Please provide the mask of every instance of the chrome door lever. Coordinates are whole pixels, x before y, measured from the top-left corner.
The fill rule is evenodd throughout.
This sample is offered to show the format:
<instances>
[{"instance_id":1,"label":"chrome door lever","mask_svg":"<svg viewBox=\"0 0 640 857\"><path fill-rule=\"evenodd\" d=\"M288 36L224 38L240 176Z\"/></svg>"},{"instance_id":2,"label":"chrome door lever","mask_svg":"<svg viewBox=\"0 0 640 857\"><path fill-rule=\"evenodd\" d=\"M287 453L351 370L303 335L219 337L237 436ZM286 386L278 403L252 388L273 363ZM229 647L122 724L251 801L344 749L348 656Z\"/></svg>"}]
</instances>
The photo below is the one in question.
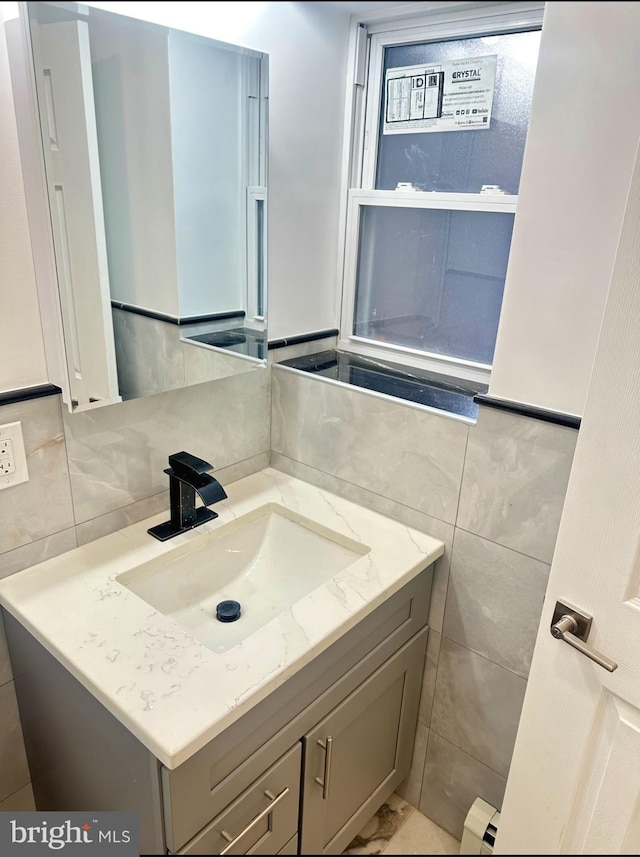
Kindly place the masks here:
<instances>
[{"instance_id":1,"label":"chrome door lever","mask_svg":"<svg viewBox=\"0 0 640 857\"><path fill-rule=\"evenodd\" d=\"M610 672L615 671L618 666L616 662L588 646L586 642L591 628L592 617L563 602L557 601L555 607L550 629L551 633L554 638L562 640Z\"/></svg>"}]
</instances>

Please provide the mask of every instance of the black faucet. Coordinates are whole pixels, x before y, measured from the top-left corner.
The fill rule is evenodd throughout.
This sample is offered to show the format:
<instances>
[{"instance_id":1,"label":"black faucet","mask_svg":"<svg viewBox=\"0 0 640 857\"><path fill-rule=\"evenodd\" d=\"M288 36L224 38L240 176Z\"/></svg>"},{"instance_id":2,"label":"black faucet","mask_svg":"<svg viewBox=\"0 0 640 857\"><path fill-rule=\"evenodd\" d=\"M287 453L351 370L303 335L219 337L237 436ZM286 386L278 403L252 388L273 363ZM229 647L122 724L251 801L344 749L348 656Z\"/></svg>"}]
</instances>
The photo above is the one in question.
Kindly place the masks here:
<instances>
[{"instance_id":1,"label":"black faucet","mask_svg":"<svg viewBox=\"0 0 640 857\"><path fill-rule=\"evenodd\" d=\"M170 520L148 529L148 533L162 541L166 540L217 517L217 513L206 507L227 498L227 494L218 481L206 472L213 469L209 463L186 452L182 451L169 456L169 467L163 471L170 476ZM196 508L196 493L200 496L203 506Z\"/></svg>"}]
</instances>

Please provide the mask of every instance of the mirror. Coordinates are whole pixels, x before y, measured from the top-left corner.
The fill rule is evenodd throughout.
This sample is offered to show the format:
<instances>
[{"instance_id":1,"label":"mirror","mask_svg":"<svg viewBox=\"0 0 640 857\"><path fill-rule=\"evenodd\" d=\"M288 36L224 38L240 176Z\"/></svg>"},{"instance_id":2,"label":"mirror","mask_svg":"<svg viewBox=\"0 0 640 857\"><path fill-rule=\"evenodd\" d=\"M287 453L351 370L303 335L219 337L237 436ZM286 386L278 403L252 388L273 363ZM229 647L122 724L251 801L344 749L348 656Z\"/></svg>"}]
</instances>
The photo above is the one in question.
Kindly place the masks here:
<instances>
[{"instance_id":1,"label":"mirror","mask_svg":"<svg viewBox=\"0 0 640 857\"><path fill-rule=\"evenodd\" d=\"M267 56L261 53L76 3L32 2L26 3L68 378L70 410L81 410L248 371L266 364L266 288Z\"/></svg>"}]
</instances>

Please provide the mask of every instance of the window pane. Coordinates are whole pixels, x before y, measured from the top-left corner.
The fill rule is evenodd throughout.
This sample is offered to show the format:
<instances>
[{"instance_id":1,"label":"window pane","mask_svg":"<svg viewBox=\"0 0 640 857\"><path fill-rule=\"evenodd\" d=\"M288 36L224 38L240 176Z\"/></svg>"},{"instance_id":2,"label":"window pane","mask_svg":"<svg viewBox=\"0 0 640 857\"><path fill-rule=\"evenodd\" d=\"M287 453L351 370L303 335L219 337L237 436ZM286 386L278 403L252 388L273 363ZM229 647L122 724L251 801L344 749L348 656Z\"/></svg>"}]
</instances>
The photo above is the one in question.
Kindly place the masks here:
<instances>
[{"instance_id":1,"label":"window pane","mask_svg":"<svg viewBox=\"0 0 640 857\"><path fill-rule=\"evenodd\" d=\"M513 214L372 206L362 206L359 257L353 334L377 341L488 364L492 362L513 226Z\"/></svg>"},{"instance_id":2,"label":"window pane","mask_svg":"<svg viewBox=\"0 0 640 857\"><path fill-rule=\"evenodd\" d=\"M452 60L497 55L496 79L489 128L481 129L389 134L383 134L384 104L384 85L381 115L376 189L395 189L398 182L410 182L419 189L429 191L479 193L483 185L497 185L506 193L517 194L532 96L540 36L540 30L527 32L468 39L388 47L385 52L385 70L416 65L429 66Z\"/></svg>"}]
</instances>

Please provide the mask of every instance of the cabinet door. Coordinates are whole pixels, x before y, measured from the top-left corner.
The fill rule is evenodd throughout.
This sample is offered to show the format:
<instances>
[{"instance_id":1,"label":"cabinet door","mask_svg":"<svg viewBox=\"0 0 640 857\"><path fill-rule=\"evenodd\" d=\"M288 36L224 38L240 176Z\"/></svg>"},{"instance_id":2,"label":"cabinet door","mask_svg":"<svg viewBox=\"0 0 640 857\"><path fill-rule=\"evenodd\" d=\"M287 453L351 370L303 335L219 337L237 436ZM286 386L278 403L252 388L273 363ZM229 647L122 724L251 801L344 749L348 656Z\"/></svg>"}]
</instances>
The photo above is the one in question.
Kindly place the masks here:
<instances>
[{"instance_id":1,"label":"cabinet door","mask_svg":"<svg viewBox=\"0 0 640 857\"><path fill-rule=\"evenodd\" d=\"M427 635L426 628L375 672L304 737L303 799L302 803L301 854L340 854L366 822L409 773L415 732Z\"/></svg>"},{"instance_id":2,"label":"cabinet door","mask_svg":"<svg viewBox=\"0 0 640 857\"><path fill-rule=\"evenodd\" d=\"M278 851L278 855L298 855L298 837L296 834L285 846Z\"/></svg>"},{"instance_id":3,"label":"cabinet door","mask_svg":"<svg viewBox=\"0 0 640 857\"><path fill-rule=\"evenodd\" d=\"M275 854L288 845L291 839L295 840L298 826L299 794L301 763L301 745L298 743L215 818L178 853L193 855L236 854Z\"/></svg>"}]
</instances>

